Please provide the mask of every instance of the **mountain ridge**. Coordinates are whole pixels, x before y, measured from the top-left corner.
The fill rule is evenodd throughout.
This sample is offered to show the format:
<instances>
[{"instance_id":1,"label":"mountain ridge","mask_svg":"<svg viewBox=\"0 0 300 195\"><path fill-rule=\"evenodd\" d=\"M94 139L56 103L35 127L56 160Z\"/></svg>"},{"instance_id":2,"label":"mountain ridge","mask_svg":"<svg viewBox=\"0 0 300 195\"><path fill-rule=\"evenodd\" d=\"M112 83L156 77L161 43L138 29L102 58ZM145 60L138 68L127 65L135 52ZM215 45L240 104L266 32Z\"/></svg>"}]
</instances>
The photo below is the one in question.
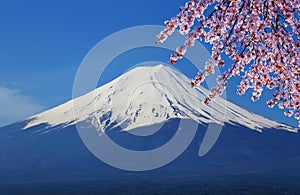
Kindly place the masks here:
<instances>
[{"instance_id":1,"label":"mountain ridge","mask_svg":"<svg viewBox=\"0 0 300 195\"><path fill-rule=\"evenodd\" d=\"M24 130L37 125L45 123L51 126L61 125L66 126L72 125L84 120L92 119L94 124L103 131L109 125L116 123L121 126L124 130L131 130L139 127L161 123L171 118L192 119L201 124L216 123L220 124L227 123L244 126L254 130L261 131L265 128L274 128L296 132L297 129L248 111L228 101L218 97L209 105L204 105L201 101L208 95L208 90L201 86L199 86L194 89L189 86L190 79L175 69L160 64L155 66L141 66L132 69L110 82L84 95L53 108L36 115L25 120L30 122L22 129Z\"/></svg>"}]
</instances>

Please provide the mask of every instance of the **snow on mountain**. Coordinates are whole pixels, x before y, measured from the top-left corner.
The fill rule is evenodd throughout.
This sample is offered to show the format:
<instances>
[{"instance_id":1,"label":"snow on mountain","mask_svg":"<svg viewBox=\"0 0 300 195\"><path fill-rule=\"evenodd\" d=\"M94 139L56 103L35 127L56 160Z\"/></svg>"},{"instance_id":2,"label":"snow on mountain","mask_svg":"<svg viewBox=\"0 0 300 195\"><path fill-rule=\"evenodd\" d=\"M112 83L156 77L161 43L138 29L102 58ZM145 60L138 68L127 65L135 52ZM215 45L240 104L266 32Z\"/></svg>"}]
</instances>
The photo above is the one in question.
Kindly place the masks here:
<instances>
[{"instance_id":1,"label":"snow on mountain","mask_svg":"<svg viewBox=\"0 0 300 195\"><path fill-rule=\"evenodd\" d=\"M108 127L119 125L125 130L131 130L143 126L147 126L160 123L172 118L193 119L201 124L216 123L220 124L227 123L235 125L241 125L251 129L260 131L266 128L273 128L291 131L296 131L296 128L285 125L250 112L230 102L218 97L211 104L207 105L201 102L208 94L208 90L201 86L194 88L190 88L190 79L181 73L168 66L160 65L155 66L149 66L137 67L129 71L112 81L82 96L39 114L28 119L29 123L23 128L25 129L42 124L47 124L51 127L58 125L69 126L85 120L92 120L94 125L98 126L100 130L104 130Z\"/></svg>"}]
</instances>

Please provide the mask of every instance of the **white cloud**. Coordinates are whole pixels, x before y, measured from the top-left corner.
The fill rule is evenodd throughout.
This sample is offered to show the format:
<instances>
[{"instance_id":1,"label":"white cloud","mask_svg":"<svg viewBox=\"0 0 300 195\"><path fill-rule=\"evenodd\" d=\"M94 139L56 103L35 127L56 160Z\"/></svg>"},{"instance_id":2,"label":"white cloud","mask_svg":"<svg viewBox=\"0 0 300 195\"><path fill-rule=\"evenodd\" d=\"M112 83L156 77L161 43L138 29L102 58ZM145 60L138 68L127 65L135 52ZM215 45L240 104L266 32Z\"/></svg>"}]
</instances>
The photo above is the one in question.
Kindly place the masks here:
<instances>
[{"instance_id":1,"label":"white cloud","mask_svg":"<svg viewBox=\"0 0 300 195\"><path fill-rule=\"evenodd\" d=\"M16 121L24 119L33 115L36 114L42 110L42 106L38 103L34 101L32 97L21 94L18 90L15 90L3 87L0 87L0 127Z\"/></svg>"}]
</instances>

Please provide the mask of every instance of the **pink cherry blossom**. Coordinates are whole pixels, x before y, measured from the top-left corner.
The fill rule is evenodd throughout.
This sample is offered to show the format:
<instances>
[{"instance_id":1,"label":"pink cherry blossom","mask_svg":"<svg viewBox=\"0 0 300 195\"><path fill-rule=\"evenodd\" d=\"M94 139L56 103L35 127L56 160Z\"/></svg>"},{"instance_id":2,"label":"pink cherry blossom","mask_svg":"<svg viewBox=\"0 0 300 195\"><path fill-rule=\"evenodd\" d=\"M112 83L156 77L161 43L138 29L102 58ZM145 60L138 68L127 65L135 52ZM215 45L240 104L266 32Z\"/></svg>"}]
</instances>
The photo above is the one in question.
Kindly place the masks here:
<instances>
[{"instance_id":1,"label":"pink cherry blossom","mask_svg":"<svg viewBox=\"0 0 300 195\"><path fill-rule=\"evenodd\" d=\"M183 45L178 47L175 54L171 55L170 62L174 64L181 59L189 47L193 47L196 40L203 41L212 45L211 57L206 64L204 70L200 71L196 77L191 83L192 87L201 84L205 79L208 74L214 74L215 70L215 66L223 67L225 63L223 57L225 53L231 60L232 64L227 71L224 71L222 76L217 79L217 86L211 90L210 95L203 102L207 104L214 99L215 96L220 95L227 86L227 80L233 76L237 76L241 77L241 81L238 87L238 94L243 95L248 89L252 88L252 95L251 99L255 101L259 99L264 89L274 90L273 98L267 101L267 106L271 108L278 104L279 108L284 110L284 114L289 117L293 116L300 123L300 28L299 16L300 18L300 0L217 0L190 0L180 10L179 14L175 17L165 22L166 28L158 35L156 44L162 43L178 29L180 34L188 36Z\"/></svg>"}]
</instances>

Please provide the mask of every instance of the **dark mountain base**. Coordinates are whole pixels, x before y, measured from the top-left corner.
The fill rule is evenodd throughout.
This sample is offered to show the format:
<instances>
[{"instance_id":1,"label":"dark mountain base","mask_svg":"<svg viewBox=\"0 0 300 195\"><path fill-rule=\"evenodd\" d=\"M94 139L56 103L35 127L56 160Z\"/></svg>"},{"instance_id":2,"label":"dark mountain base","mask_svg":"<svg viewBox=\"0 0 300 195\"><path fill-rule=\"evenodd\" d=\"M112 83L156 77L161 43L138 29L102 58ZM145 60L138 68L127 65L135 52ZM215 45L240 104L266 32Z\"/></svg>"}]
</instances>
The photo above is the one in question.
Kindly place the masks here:
<instances>
[{"instance_id":1,"label":"dark mountain base","mask_svg":"<svg viewBox=\"0 0 300 195\"><path fill-rule=\"evenodd\" d=\"M269 194L284 193L295 193L300 191L300 139L299 134L275 130L266 130L262 133L250 130L246 128L228 125L224 127L219 139L216 144L208 154L203 157L198 157L198 151L206 130L204 126L199 126L197 134L190 146L178 159L163 167L155 170L143 172L135 172L119 170L109 166L100 161L87 150L73 125L64 129L58 127L47 129L41 126L24 131L20 131L22 124L17 124L0 129L0 188L2 193L28 193L51 194L55 193L64 194L74 193L78 194L109 193L126 193L130 194L137 193L171 193L199 193L254 194L265 193ZM117 129L112 130L110 136L124 146L144 150L159 146L173 136L179 121L171 120L159 132L151 137L152 141L144 140L140 142L134 141L138 138L126 135ZM122 141L122 137L127 138Z\"/></svg>"},{"instance_id":2,"label":"dark mountain base","mask_svg":"<svg viewBox=\"0 0 300 195\"><path fill-rule=\"evenodd\" d=\"M299 177L292 177L278 175L247 174L249 175L245 175L211 178L213 177L204 178L200 176L194 177L180 177L170 178L172 177L147 178L131 176L127 176L117 180L115 179L107 179L89 180L83 179L80 181L74 181L70 180L66 181L44 181L26 182L0 185L1 192L0 194L100 194L98 193L105 194L299 194L300 189L299 182ZM155 182L154 179L158 179Z\"/></svg>"}]
</instances>

